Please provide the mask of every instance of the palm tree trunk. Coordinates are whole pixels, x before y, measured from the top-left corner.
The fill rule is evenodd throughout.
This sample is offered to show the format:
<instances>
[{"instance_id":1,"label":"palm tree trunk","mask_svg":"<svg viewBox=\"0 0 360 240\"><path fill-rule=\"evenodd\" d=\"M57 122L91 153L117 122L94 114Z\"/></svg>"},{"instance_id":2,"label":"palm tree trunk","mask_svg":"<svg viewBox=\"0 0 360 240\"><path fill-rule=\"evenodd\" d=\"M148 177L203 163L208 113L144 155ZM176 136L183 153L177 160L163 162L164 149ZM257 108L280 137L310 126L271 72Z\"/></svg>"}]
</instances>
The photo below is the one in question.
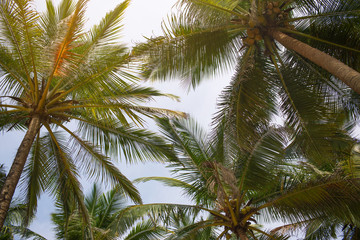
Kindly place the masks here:
<instances>
[{"instance_id":1,"label":"palm tree trunk","mask_svg":"<svg viewBox=\"0 0 360 240\"><path fill-rule=\"evenodd\" d=\"M0 193L0 229L2 229L13 195L16 187L20 178L22 172L29 153L33 142L38 131L40 126L40 121L39 117L33 117L31 121L28 129L19 147L12 165Z\"/></svg>"},{"instance_id":2,"label":"palm tree trunk","mask_svg":"<svg viewBox=\"0 0 360 240\"><path fill-rule=\"evenodd\" d=\"M248 240L248 238L246 234L246 230L240 229L237 231L237 238L240 240Z\"/></svg>"},{"instance_id":3,"label":"palm tree trunk","mask_svg":"<svg viewBox=\"0 0 360 240\"><path fill-rule=\"evenodd\" d=\"M270 31L271 36L285 47L294 51L326 70L343 82L351 88L356 92L360 94L360 73L356 71L340 61L321 51L312 47L285 34L276 30Z\"/></svg>"}]
</instances>

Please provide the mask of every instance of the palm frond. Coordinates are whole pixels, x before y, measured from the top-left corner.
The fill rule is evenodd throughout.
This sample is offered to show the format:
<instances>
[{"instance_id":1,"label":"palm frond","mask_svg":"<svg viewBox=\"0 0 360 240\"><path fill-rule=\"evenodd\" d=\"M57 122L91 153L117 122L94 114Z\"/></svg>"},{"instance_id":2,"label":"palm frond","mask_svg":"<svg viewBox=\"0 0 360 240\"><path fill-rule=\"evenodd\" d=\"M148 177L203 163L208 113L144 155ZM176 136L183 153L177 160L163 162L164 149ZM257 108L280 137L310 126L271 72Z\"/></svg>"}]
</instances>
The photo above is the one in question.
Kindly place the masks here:
<instances>
[{"instance_id":1,"label":"palm frond","mask_svg":"<svg viewBox=\"0 0 360 240\"><path fill-rule=\"evenodd\" d=\"M238 160L237 167L238 168L237 173L240 179L239 188L242 191L255 190L259 191L264 190L274 185L279 177L278 175L281 171L282 166L285 162L284 153L284 147L286 143L286 132L284 133L283 129L269 129L252 147L252 151L248 154L244 156L240 156Z\"/></svg>"},{"instance_id":2,"label":"palm frond","mask_svg":"<svg viewBox=\"0 0 360 240\"><path fill-rule=\"evenodd\" d=\"M148 221L143 221L134 226L124 239L125 240L152 240L161 239L162 236L167 232L165 228L160 226L156 226L151 220L146 220Z\"/></svg>"},{"instance_id":3,"label":"palm frond","mask_svg":"<svg viewBox=\"0 0 360 240\"><path fill-rule=\"evenodd\" d=\"M202 195L205 193L201 193L202 189L205 192L203 188L200 188L181 180L175 178L163 177L143 177L141 178L136 179L132 182L136 183L152 181L157 181L162 183L166 186L172 187L176 187L181 188L182 191L192 200L198 203L202 201L201 200L206 198L207 196Z\"/></svg>"},{"instance_id":4,"label":"palm frond","mask_svg":"<svg viewBox=\"0 0 360 240\"><path fill-rule=\"evenodd\" d=\"M106 153L111 153L114 157L123 156L127 159L124 160L131 162L137 160L153 160L158 161L165 160L165 158L174 158L174 156L170 146L164 142L162 138L151 132L141 129L137 129L131 126L123 126L117 122L110 122L105 120L93 119L87 119L81 118L79 124L79 132L95 145L103 146Z\"/></svg>"},{"instance_id":5,"label":"palm frond","mask_svg":"<svg viewBox=\"0 0 360 240\"><path fill-rule=\"evenodd\" d=\"M164 33L169 36L148 39L147 43L138 45L133 51L134 55L146 54L148 63L143 66L143 72L145 77L153 79L157 78L161 79L170 78L177 76L181 77L188 85L196 86L204 75L215 75L220 66L227 68L234 65L236 57L235 49L240 49L239 39L234 35L230 35L226 30L228 26L218 26L208 29L203 29L195 23L191 25L184 23L182 18L177 18L174 16L169 20L171 25L171 33Z\"/></svg>"},{"instance_id":6,"label":"palm frond","mask_svg":"<svg viewBox=\"0 0 360 240\"><path fill-rule=\"evenodd\" d=\"M192 197L197 203L208 204L214 196L207 190L206 183L211 175L205 168L205 164L209 161L212 161L211 156L210 148L207 142L207 137L199 125L192 120L179 120L159 119L158 123L161 128L160 130L167 138L173 146L178 158L169 158L170 162L169 167L173 168L172 172L177 180L184 182L193 186L187 193L193 195Z\"/></svg>"},{"instance_id":7,"label":"palm frond","mask_svg":"<svg viewBox=\"0 0 360 240\"><path fill-rule=\"evenodd\" d=\"M96 214L97 210L98 202L98 200L101 194L99 187L97 184L94 184L91 190L91 193L85 197L84 201L88 210L90 215L92 216Z\"/></svg>"},{"instance_id":8,"label":"palm frond","mask_svg":"<svg viewBox=\"0 0 360 240\"><path fill-rule=\"evenodd\" d=\"M40 137L40 132L36 138L33 145L32 150L30 154L30 158L28 159L27 164L23 172L23 175L20 186L24 189L25 195L25 202L27 207L27 211L24 217L25 221L25 226L29 225L30 219L34 217L37 209L37 204L41 193L46 190L47 183L48 179L46 173L50 172L49 171L49 167L48 158L45 148L42 148L44 139Z\"/></svg>"},{"instance_id":9,"label":"palm frond","mask_svg":"<svg viewBox=\"0 0 360 240\"><path fill-rule=\"evenodd\" d=\"M12 226L12 231L16 234L20 235L21 237L26 239L30 239L30 238L34 240L46 240L46 238L41 235L37 233L32 231L32 230L26 228L25 230L23 227L16 226Z\"/></svg>"},{"instance_id":10,"label":"palm frond","mask_svg":"<svg viewBox=\"0 0 360 240\"><path fill-rule=\"evenodd\" d=\"M28 45L28 41L32 41L34 39L30 39L31 35L26 34L34 34L34 32L29 30L36 21L37 14L29 8L30 1L21 1L15 2L10 0L6 0L1 3L0 8L2 27L2 34L11 44L12 53L16 55L16 57L24 70L26 80L30 86L31 89L34 90L34 84L31 79L30 73L35 66L30 58L35 57L28 54L28 47L33 48L33 45ZM20 31L19 25L23 27L28 28L29 32L25 31Z\"/></svg>"},{"instance_id":11,"label":"palm frond","mask_svg":"<svg viewBox=\"0 0 360 240\"><path fill-rule=\"evenodd\" d=\"M259 139L268 126L271 119L276 112L274 106L276 102L275 95L276 88L274 87L275 83L272 74L272 70L269 64L268 60L264 59L256 50L249 49L243 53L243 58L239 60L236 72L231 83L221 94L221 99L218 104L219 109L213 119L213 124L215 128L224 128L226 136L226 144L231 144L235 141L238 146L246 151L251 151L250 147Z\"/></svg>"},{"instance_id":12,"label":"palm frond","mask_svg":"<svg viewBox=\"0 0 360 240\"><path fill-rule=\"evenodd\" d=\"M84 141L76 135L63 125L60 124L58 125L71 135L72 148L75 152L72 155L76 162L78 162L83 171L88 174L88 177L95 177L96 180L102 177L101 181L110 180L113 187L117 186L125 192L133 201L137 203L141 203L141 198L138 191L135 187L113 164L108 157L104 156L99 149L94 146L88 142Z\"/></svg>"},{"instance_id":13,"label":"palm frond","mask_svg":"<svg viewBox=\"0 0 360 240\"><path fill-rule=\"evenodd\" d=\"M273 217L280 218L285 217L283 218L291 220L294 222L298 222L304 219L310 219L327 216L329 217L334 216L345 221L352 221L348 217L357 212L358 204L356 203L358 196L358 191L359 179L344 179L335 176L312 181L301 185L292 190L290 190L261 207L269 207Z\"/></svg>"},{"instance_id":14,"label":"palm frond","mask_svg":"<svg viewBox=\"0 0 360 240\"><path fill-rule=\"evenodd\" d=\"M91 43L89 47L91 46L93 48L110 44L112 44L117 37L122 28L121 22L123 18L124 12L129 4L129 0L126 0L116 6L113 10L106 14L106 15L99 24L93 27L89 33L89 39L91 39Z\"/></svg>"},{"instance_id":15,"label":"palm frond","mask_svg":"<svg viewBox=\"0 0 360 240\"><path fill-rule=\"evenodd\" d=\"M83 23L84 12L87 0L82 0L77 2L76 6L73 13L64 19L61 23L62 27L59 27L58 33L55 41L54 48L50 50L49 55L52 59L49 72L49 76L44 89L44 93L47 94L54 77L68 74L67 72L69 71L76 61L76 56L70 51L74 47L75 41L79 36ZM40 106L44 103L45 99L44 96L40 102Z\"/></svg>"},{"instance_id":16,"label":"palm frond","mask_svg":"<svg viewBox=\"0 0 360 240\"><path fill-rule=\"evenodd\" d=\"M0 46L0 54L1 58L0 62L1 72L4 77L1 80L1 88L5 95L7 95L13 92L17 95L21 95L21 93L30 89L32 84L28 82L21 73L21 67L18 63L18 60L14 56L15 54L5 46L2 43Z\"/></svg>"},{"instance_id":17,"label":"palm frond","mask_svg":"<svg viewBox=\"0 0 360 240\"><path fill-rule=\"evenodd\" d=\"M119 211L125 207L125 203L124 192L120 189L116 187L106 193L102 194L98 201L99 209L96 225L98 227L105 227L105 228L111 224L114 220L114 215L118 213Z\"/></svg>"},{"instance_id":18,"label":"palm frond","mask_svg":"<svg viewBox=\"0 0 360 240\"><path fill-rule=\"evenodd\" d=\"M212 227L215 227L221 225L221 223L217 222L214 220L202 220L204 221L199 221L195 223L185 226L182 228L178 229L172 234L168 237L167 236L166 240L171 240L190 239L194 238L199 239L200 236L201 238L201 233Z\"/></svg>"},{"instance_id":19,"label":"palm frond","mask_svg":"<svg viewBox=\"0 0 360 240\"><path fill-rule=\"evenodd\" d=\"M178 8L183 7L188 17L196 18L201 20L206 21L206 16L210 16L214 15L220 18L220 16L225 15L234 15L238 14L241 16L248 13L249 5L249 1L244 1L240 3L237 1L227 0L223 1L209 0L181 0L176 4L180 7Z\"/></svg>"},{"instance_id":20,"label":"palm frond","mask_svg":"<svg viewBox=\"0 0 360 240\"><path fill-rule=\"evenodd\" d=\"M333 149L341 149L337 146L344 146L348 145L348 149L342 147L343 151L349 152L352 141L342 129L343 120L338 116L337 104L335 100L329 92L323 90L318 83L318 78L308 71L304 71L300 72L300 69L283 67L281 71L282 90L280 93L281 101L281 109L284 115L287 125L292 129L294 137L299 147L302 148L301 152L313 163L317 162L318 166L325 166L332 163L328 160L334 157ZM302 89L301 95L298 89Z\"/></svg>"},{"instance_id":21,"label":"palm frond","mask_svg":"<svg viewBox=\"0 0 360 240\"><path fill-rule=\"evenodd\" d=\"M70 156L70 150L66 146L65 142L62 136L57 133L53 132L50 127L45 125L50 135L47 138L48 145L47 145L49 157L52 163L50 168L49 179L51 188L50 190L58 196L64 207L65 213L67 214L71 213L72 207L75 203L78 207L86 226L90 228L91 233L91 224L87 209L86 208L83 195L80 184L77 179L78 174L75 166ZM65 219L66 223L69 219Z\"/></svg>"},{"instance_id":22,"label":"palm frond","mask_svg":"<svg viewBox=\"0 0 360 240\"><path fill-rule=\"evenodd\" d=\"M175 119L171 121L167 118L158 119L158 124L161 129L160 131L164 134L174 147L175 151L179 154L180 157L190 158L188 159L196 166L200 166L204 162L209 159L207 151L206 140L207 136L198 124L197 124L192 120L185 120Z\"/></svg>"}]
</instances>

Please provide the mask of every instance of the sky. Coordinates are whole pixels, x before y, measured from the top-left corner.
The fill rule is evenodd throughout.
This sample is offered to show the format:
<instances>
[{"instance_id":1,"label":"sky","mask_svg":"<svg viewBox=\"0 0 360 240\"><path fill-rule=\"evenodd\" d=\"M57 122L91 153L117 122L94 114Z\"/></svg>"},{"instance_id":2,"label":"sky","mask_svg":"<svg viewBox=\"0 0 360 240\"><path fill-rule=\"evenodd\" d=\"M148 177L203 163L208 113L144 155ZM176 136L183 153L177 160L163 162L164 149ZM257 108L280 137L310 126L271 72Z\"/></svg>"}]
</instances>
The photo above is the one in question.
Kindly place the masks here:
<instances>
[{"instance_id":1,"label":"sky","mask_svg":"<svg viewBox=\"0 0 360 240\"><path fill-rule=\"evenodd\" d=\"M182 111L188 113L200 123L205 129L209 129L211 118L216 109L216 101L221 91L230 82L231 74L227 73L209 79L204 79L203 83L194 90L189 90L181 85L178 79L165 82L158 82L151 84L156 88L164 92L174 94L181 97L181 102L177 102L167 99L162 98L153 103L152 106L167 108ZM145 36L161 35L161 21L172 11L176 11L172 7L176 1L174 0L132 0L125 14L123 34L120 40L130 46L137 42L143 41ZM137 185L145 203L167 202L182 203L188 202L178 189L166 187L158 183L152 182ZM54 211L53 199L46 195L43 195L39 203L37 216L30 228L34 231L49 239L55 239L50 218L50 213ZM156 163L151 163L130 165L123 162L118 165L122 173L132 180L139 177L152 176L169 176L169 172L162 164ZM4 163L7 169L9 169L18 147L25 132L1 132L0 139L0 163ZM87 13L88 22L86 26L91 26L98 23L105 14L122 1L110 0L90 0L88 4ZM45 0L35 0L36 9L42 12L45 8ZM85 179L82 181L85 195L93 184ZM53 0L56 4L60 0ZM147 125L152 128L151 124Z\"/></svg>"}]
</instances>

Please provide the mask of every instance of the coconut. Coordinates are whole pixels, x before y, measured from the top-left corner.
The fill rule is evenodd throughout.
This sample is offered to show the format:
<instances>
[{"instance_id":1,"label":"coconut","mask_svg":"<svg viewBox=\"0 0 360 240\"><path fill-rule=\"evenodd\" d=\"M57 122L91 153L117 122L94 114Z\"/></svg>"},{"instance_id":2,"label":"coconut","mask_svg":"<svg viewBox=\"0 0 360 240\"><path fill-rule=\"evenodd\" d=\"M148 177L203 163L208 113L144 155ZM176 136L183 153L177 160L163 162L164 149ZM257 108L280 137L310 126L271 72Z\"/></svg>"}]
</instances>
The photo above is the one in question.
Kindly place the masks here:
<instances>
[{"instance_id":1,"label":"coconut","mask_svg":"<svg viewBox=\"0 0 360 240\"><path fill-rule=\"evenodd\" d=\"M251 28L255 27L255 25L256 23L252 20L249 21L249 25Z\"/></svg>"},{"instance_id":2,"label":"coconut","mask_svg":"<svg viewBox=\"0 0 360 240\"><path fill-rule=\"evenodd\" d=\"M249 38L254 38L256 34L254 30L252 29L247 29L247 34Z\"/></svg>"},{"instance_id":3,"label":"coconut","mask_svg":"<svg viewBox=\"0 0 360 240\"><path fill-rule=\"evenodd\" d=\"M253 38L257 41L261 41L262 40L262 36L260 35L255 35L255 38Z\"/></svg>"},{"instance_id":4,"label":"coconut","mask_svg":"<svg viewBox=\"0 0 360 240\"><path fill-rule=\"evenodd\" d=\"M244 42L246 43L244 44L251 45L249 46L254 45L255 41L255 39L251 38L245 38Z\"/></svg>"},{"instance_id":5,"label":"coconut","mask_svg":"<svg viewBox=\"0 0 360 240\"><path fill-rule=\"evenodd\" d=\"M264 16L259 16L258 18L258 22L261 24L265 24L266 22L266 20Z\"/></svg>"}]
</instances>

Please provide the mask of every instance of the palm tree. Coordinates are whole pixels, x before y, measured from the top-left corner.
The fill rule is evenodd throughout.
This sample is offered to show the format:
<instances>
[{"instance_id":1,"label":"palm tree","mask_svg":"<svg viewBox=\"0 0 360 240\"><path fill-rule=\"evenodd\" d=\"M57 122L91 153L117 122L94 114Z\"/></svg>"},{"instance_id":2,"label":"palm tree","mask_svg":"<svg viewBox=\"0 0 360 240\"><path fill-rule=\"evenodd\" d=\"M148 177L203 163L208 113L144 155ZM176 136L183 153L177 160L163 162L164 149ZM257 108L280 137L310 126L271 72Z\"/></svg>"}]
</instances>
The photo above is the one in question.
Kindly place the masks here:
<instances>
[{"instance_id":1,"label":"palm tree","mask_svg":"<svg viewBox=\"0 0 360 240\"><path fill-rule=\"evenodd\" d=\"M147 78L165 78L179 76L195 86L207 75L212 75L224 69L234 69L235 73L229 87L223 91L219 105L219 112L215 115L214 122L218 127L225 127L228 135L234 135L239 146L245 149L255 144L267 130L275 114L284 118L285 124L292 132L292 137L297 139L296 145L297 150L313 161L323 162L323 167L329 166L328 157L338 146L334 146L331 139L348 141L344 130L344 122L348 128L360 117L358 110L359 102L359 94L354 94L333 76L345 81L340 75L345 73L356 77L360 75L347 67L332 67L330 61L340 65L336 58L359 71L359 47L360 39L357 29L359 21L359 3L351 0L333 1L312 0L300 1L225 1L203 0L179 0L180 14L169 17L169 23L164 25L164 37L150 38L146 43L138 45L133 52L134 57L140 55L147 62L143 66L143 72ZM318 68L317 64L327 67L331 74ZM301 56L305 50L307 55L314 64ZM316 54L320 54L321 63L316 62ZM321 55L315 48L323 51Z\"/></svg>"},{"instance_id":2,"label":"palm tree","mask_svg":"<svg viewBox=\"0 0 360 240\"><path fill-rule=\"evenodd\" d=\"M201 79L204 74L216 71L219 66L227 68L230 63L239 62L240 57L245 58L253 54L256 48L262 49L266 55L271 57L275 65L277 61L283 61L276 42L289 49L302 56L328 71L360 94L360 73L350 68L359 69L359 35L357 29L359 17L359 3L350 0L334 1L310 0L302 1L298 0L282 1L237 1L191 0L178 0L180 16L172 16L169 20L169 24L164 27L165 36L157 39L150 39L149 44L153 47L148 49L151 60L147 66L147 70L150 77L162 77L171 76L176 74L186 78L191 78L194 84ZM350 67L340 62L337 58L350 65ZM312 45L321 50L316 50ZM244 54L239 54L245 49Z\"/></svg>"},{"instance_id":3,"label":"palm tree","mask_svg":"<svg viewBox=\"0 0 360 240\"><path fill-rule=\"evenodd\" d=\"M60 194L63 203L71 202L75 199L86 219L88 219L80 185L77 178L79 169L83 170L90 177L102 177L111 183L121 187L134 202L141 202L138 192L128 179L116 168L109 158L108 153L112 153L114 157L122 156L130 161L136 159L151 159L158 160L170 153L165 143L155 134L135 126L141 126L143 122L141 115L150 117L181 113L138 105L157 96L174 96L162 94L152 88L138 86L138 78L131 74L129 67L129 55L126 48L117 42L124 11L129 4L127 0L118 5L104 17L100 23L88 31L84 31L84 17L87 0L62 0L58 8L54 7L52 1L47 1L47 11L42 15L33 9L31 0L5 0L0 3L1 36L0 55L1 82L0 125L1 130L25 130L26 133L19 147L9 173L0 194L0 228L2 227L15 189L22 173L24 177L23 185L25 189L26 203L28 207L28 217L34 214L38 197L43 190ZM65 123L71 122L78 123L77 130Z\"/></svg>"},{"instance_id":4,"label":"palm tree","mask_svg":"<svg viewBox=\"0 0 360 240\"><path fill-rule=\"evenodd\" d=\"M270 128L246 155L235 142L231 145L224 144L224 133L219 129L216 141L208 141L203 131L196 125L189 121L161 119L160 125L163 132L173 145L178 157L172 160L170 166L176 178L156 177L141 178L139 181L158 180L170 186L180 187L197 205L163 204L152 204L129 208L129 213L133 209L140 208L158 211L179 209L190 211L200 210L209 213L208 219L198 221L183 228L168 239L182 239L187 236L202 229L213 228L218 229L217 239L229 238L234 237L238 239L254 239L259 234L270 239L280 239L284 237L271 232L264 231L257 225L258 221L268 222L279 221L294 223L305 222L320 218L324 220L335 219L339 221L348 222L358 219L359 207L357 203L359 195L359 179L350 173L358 172L357 167L352 165L350 160L339 163L337 168L331 173L323 172L305 161L300 165L296 163L299 159L287 150L288 142L284 129ZM317 176L308 172L318 171Z\"/></svg>"},{"instance_id":5,"label":"palm tree","mask_svg":"<svg viewBox=\"0 0 360 240\"><path fill-rule=\"evenodd\" d=\"M85 197L85 204L90 216L92 224L94 239L117 239L122 235L126 240L145 239L158 239L161 233L166 231L160 226L156 226L152 220L138 222L139 217L137 215L134 219L126 218L117 219L117 215L127 206L124 193L115 188L103 194L99 188L95 183L90 194ZM67 212L65 211L63 206L60 201L57 205L57 212L52 214L52 220L56 227L55 229L58 239L86 239L89 234L86 229L83 228L84 223L77 209L72 209L70 216L66 217Z\"/></svg>"}]
</instances>

